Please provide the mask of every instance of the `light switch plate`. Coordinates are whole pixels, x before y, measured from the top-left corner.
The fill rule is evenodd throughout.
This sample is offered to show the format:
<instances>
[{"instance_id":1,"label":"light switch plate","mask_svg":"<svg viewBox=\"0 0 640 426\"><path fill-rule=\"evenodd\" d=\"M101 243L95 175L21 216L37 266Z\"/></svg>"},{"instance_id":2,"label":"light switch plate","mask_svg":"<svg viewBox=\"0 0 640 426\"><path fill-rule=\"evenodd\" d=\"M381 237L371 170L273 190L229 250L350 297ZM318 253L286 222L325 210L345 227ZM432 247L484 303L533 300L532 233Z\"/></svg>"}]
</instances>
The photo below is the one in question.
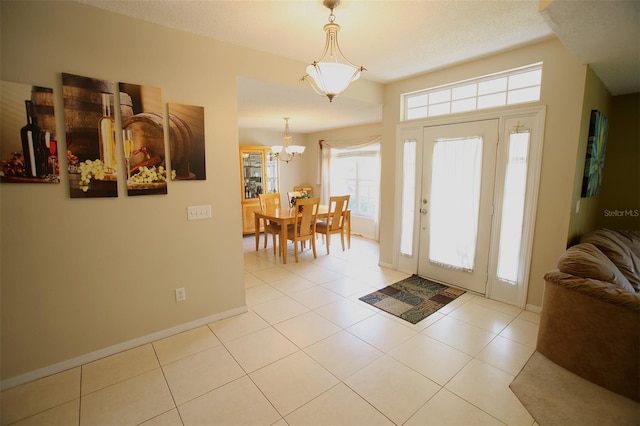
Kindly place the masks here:
<instances>
[{"instance_id":1,"label":"light switch plate","mask_svg":"<svg viewBox=\"0 0 640 426\"><path fill-rule=\"evenodd\" d=\"M175 289L175 294L176 302L182 302L186 300L186 293L185 288L179 288Z\"/></svg>"},{"instance_id":2,"label":"light switch plate","mask_svg":"<svg viewBox=\"0 0 640 426\"><path fill-rule=\"evenodd\" d=\"M188 220L196 220L211 219L212 217L211 209L211 205L202 205L198 206L188 206L187 210L187 214Z\"/></svg>"}]
</instances>

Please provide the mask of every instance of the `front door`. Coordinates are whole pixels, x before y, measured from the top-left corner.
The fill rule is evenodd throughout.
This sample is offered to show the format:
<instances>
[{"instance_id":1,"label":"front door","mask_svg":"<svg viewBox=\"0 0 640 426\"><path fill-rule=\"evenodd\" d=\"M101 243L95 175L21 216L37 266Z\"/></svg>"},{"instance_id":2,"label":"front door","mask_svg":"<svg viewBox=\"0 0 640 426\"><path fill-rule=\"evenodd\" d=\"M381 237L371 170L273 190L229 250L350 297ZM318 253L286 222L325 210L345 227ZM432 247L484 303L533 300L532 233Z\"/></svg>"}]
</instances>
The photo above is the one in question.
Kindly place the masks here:
<instances>
[{"instance_id":1,"label":"front door","mask_svg":"<svg viewBox=\"0 0 640 426\"><path fill-rule=\"evenodd\" d=\"M422 186L419 253L418 260L418 274L435 281L453 285L481 294L486 294L493 208L493 199L499 119L424 127L424 142L422 170Z\"/></svg>"}]
</instances>

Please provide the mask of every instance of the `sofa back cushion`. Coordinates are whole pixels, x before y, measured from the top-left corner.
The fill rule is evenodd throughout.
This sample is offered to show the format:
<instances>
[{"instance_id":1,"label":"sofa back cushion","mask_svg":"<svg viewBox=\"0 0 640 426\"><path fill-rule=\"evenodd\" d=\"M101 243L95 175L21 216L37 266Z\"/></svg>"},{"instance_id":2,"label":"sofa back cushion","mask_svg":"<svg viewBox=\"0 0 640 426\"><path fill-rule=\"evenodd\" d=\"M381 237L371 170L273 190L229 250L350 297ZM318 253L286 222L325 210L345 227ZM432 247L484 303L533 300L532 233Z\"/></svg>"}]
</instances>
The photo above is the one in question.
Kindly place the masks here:
<instances>
[{"instance_id":1,"label":"sofa back cushion","mask_svg":"<svg viewBox=\"0 0 640 426\"><path fill-rule=\"evenodd\" d=\"M584 278L590 278L611 283L619 287L634 293L634 289L629 282L612 261L600 251L597 247L590 243L579 243L566 250L560 257L557 266L560 272Z\"/></svg>"},{"instance_id":2,"label":"sofa back cushion","mask_svg":"<svg viewBox=\"0 0 640 426\"><path fill-rule=\"evenodd\" d=\"M624 242L637 257L640 258L640 230L619 230L615 231L617 236L619 237L622 242Z\"/></svg>"},{"instance_id":3,"label":"sofa back cushion","mask_svg":"<svg viewBox=\"0 0 640 426\"><path fill-rule=\"evenodd\" d=\"M612 261L629 282L636 292L640 292L640 258L631 249L633 241L628 236L617 231L604 229L591 232L584 236L580 242L593 244L608 258ZM637 241L640 245L640 240Z\"/></svg>"}]
</instances>

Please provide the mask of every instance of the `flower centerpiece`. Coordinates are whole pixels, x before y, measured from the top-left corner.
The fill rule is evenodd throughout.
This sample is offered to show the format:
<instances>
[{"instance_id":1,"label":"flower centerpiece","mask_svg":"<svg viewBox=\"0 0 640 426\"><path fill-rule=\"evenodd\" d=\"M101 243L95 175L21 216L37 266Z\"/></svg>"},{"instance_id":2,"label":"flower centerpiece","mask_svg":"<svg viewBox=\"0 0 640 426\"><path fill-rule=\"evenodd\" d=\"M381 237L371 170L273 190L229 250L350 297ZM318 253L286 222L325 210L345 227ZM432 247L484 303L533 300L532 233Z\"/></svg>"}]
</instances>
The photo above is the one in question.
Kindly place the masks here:
<instances>
[{"instance_id":1,"label":"flower centerpiece","mask_svg":"<svg viewBox=\"0 0 640 426\"><path fill-rule=\"evenodd\" d=\"M302 199L311 198L311 195L306 191L300 191L293 195L290 199L290 207L293 208L297 205L297 201L298 199Z\"/></svg>"}]
</instances>

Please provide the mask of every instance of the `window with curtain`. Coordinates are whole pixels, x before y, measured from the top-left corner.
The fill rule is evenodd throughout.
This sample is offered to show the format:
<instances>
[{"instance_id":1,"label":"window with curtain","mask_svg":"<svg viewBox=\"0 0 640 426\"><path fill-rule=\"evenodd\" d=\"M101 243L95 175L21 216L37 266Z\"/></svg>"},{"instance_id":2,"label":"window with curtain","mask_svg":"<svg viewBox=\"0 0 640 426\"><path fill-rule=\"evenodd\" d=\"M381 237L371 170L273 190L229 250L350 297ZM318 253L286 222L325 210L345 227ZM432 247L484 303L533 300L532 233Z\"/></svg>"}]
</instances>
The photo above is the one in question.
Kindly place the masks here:
<instances>
[{"instance_id":1,"label":"window with curtain","mask_svg":"<svg viewBox=\"0 0 640 426\"><path fill-rule=\"evenodd\" d=\"M530 135L529 131L511 133L508 143L508 156L504 187L500 233L497 275L499 279L515 285L518 281L518 272L520 268L520 253L522 242L523 225L526 193L527 189L527 172Z\"/></svg>"},{"instance_id":2,"label":"window with curtain","mask_svg":"<svg viewBox=\"0 0 640 426\"><path fill-rule=\"evenodd\" d=\"M380 184L380 143L373 143L360 148L331 148L329 163L329 186L330 194L339 195L350 195L349 208L353 215L377 219L379 202Z\"/></svg>"},{"instance_id":3,"label":"window with curtain","mask_svg":"<svg viewBox=\"0 0 640 426\"><path fill-rule=\"evenodd\" d=\"M417 142L414 140L406 140L403 145L402 192L402 207L401 230L401 255L409 256L413 256L414 219L415 205L415 196L416 186L415 182L416 170L416 152Z\"/></svg>"}]
</instances>

